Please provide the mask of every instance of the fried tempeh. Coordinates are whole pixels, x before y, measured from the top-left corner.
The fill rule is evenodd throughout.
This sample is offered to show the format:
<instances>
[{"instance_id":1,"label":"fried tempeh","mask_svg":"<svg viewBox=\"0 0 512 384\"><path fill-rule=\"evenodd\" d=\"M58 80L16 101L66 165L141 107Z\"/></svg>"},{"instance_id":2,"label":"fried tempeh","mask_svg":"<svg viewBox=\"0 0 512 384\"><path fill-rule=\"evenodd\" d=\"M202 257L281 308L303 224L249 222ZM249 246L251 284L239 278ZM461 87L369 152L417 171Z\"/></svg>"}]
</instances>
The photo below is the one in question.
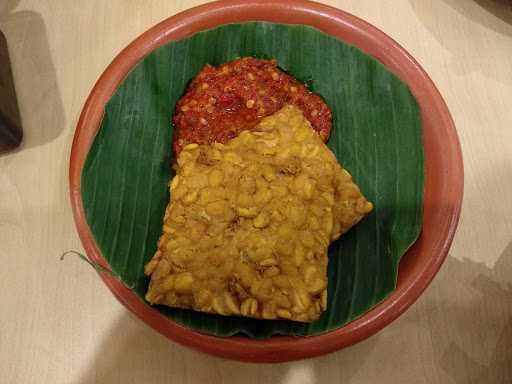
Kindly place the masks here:
<instances>
[{"instance_id":1,"label":"fried tempeh","mask_svg":"<svg viewBox=\"0 0 512 384\"><path fill-rule=\"evenodd\" d=\"M177 158L177 174L170 183L171 199L165 213L163 231L158 243L158 249L151 261L145 266L145 273L152 278L145 298L152 304L159 304L225 315L238 315L267 319L285 319L308 322L318 319L327 304L327 249L330 243L362 219L372 208L372 204L365 199L347 171L342 168L299 109L293 106L286 106L273 115L263 119L254 131L245 131L225 144L200 145L188 144Z\"/></svg>"}]
</instances>

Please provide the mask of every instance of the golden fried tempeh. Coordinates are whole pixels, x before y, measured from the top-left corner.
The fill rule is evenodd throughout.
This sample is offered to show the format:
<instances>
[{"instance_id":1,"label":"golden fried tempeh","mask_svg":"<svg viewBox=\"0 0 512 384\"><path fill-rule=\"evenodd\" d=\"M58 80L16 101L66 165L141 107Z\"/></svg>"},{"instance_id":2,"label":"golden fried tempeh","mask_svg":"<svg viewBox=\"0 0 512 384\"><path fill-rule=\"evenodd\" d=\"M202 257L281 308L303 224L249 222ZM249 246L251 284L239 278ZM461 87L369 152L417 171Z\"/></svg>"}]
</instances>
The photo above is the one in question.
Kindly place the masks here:
<instances>
[{"instance_id":1,"label":"golden fried tempeh","mask_svg":"<svg viewBox=\"0 0 512 384\"><path fill-rule=\"evenodd\" d=\"M160 304L226 315L237 315L268 319L286 319L307 322L317 319L326 308L327 292L327 246L360 220L372 207L352 181L350 174L342 168L299 109L292 106L287 106L261 121L256 131L246 131L225 144L202 145L188 144L179 156L177 174L170 184L171 200L164 217L163 234L158 243L158 251L144 269L151 279L146 298L151 304Z\"/></svg>"}]
</instances>

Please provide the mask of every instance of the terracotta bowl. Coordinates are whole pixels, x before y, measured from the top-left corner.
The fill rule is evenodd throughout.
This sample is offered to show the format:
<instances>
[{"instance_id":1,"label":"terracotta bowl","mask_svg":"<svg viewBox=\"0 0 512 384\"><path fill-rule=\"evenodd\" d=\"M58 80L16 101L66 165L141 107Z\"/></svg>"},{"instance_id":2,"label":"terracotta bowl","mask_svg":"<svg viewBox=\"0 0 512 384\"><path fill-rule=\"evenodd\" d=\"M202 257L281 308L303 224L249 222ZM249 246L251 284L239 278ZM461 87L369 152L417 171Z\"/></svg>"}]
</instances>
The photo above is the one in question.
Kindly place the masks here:
<instances>
[{"instance_id":1,"label":"terracotta bowl","mask_svg":"<svg viewBox=\"0 0 512 384\"><path fill-rule=\"evenodd\" d=\"M436 274L446 257L458 223L463 193L463 166L461 152L454 124L447 107L436 87L422 68L402 47L381 31L362 20L343 11L321 4L300 0L285 1L229 0L204 5L186 11L167 19L143 34L122 51L107 68L96 84L87 100L80 117L73 142L70 166L70 188L72 207L77 228L87 254L96 263L109 268L95 242L86 221L80 191L80 179L86 156L98 130L106 103L125 76L142 58L159 46L197 32L224 24L258 20L282 23L310 25L345 42L356 46L377 59L409 85L419 103L423 122L426 166L423 230L417 242L403 257L400 265L397 288L388 298L361 317L341 328L318 336L306 337L279 336L264 340L256 340L241 336L221 338L198 333L175 323L144 303L131 291L107 273L100 273L101 278L119 300L140 319L165 336L183 345L215 355L232 359L255 362L280 362L310 357L332 352L362 340L377 332L404 312L422 293Z\"/></svg>"}]
</instances>

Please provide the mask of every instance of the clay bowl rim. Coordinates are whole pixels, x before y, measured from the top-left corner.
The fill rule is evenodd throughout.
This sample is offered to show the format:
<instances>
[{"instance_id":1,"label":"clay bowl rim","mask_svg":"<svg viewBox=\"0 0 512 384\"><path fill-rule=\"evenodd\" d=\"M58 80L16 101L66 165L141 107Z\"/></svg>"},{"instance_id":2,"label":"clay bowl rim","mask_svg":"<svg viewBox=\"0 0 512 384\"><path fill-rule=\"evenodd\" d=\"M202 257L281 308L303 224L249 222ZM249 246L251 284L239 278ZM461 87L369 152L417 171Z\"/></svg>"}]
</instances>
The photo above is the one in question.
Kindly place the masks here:
<instances>
[{"instance_id":1,"label":"clay bowl rim","mask_svg":"<svg viewBox=\"0 0 512 384\"><path fill-rule=\"evenodd\" d=\"M265 0L229 0L209 3L186 10L161 22L144 33L121 51L103 73L92 90L84 106L76 129L71 152L69 175L71 204L77 229L86 252L91 260L105 268L109 268L94 240L86 221L80 190L80 179L86 156L101 122L105 105L131 68L145 56L161 45L222 24L250 21L265 21L288 24L304 24L312 26L359 48L382 63L409 85L420 106L424 131L425 162L426 167L423 230L418 240L403 257L400 265L397 289L382 302L357 319L338 329L316 336L303 337L277 336L262 340L254 339L243 336L219 337L203 334L177 324L146 304L129 289L108 273L98 273L102 279L119 301L140 319L160 333L178 343L213 355L236 360L254 362L283 362L321 355L335 351L360 341L379 331L398 317L416 300L430 283L446 258L459 220L463 191L463 167L461 150L454 124L446 104L433 82L415 59L396 42L374 26L344 11L325 5L304 0L293 0L277 2Z\"/></svg>"}]
</instances>

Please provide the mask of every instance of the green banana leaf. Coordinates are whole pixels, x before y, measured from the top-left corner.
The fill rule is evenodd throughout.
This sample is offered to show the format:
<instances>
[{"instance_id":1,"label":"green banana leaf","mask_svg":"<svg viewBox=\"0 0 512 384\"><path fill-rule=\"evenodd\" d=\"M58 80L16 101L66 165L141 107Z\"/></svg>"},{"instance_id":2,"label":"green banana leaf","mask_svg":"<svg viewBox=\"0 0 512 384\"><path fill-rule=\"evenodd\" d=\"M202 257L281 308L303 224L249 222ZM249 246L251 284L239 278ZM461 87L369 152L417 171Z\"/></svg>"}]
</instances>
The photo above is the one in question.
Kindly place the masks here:
<instances>
[{"instance_id":1,"label":"green banana leaf","mask_svg":"<svg viewBox=\"0 0 512 384\"><path fill-rule=\"evenodd\" d=\"M349 170L365 195L375 206L374 211L352 230L330 246L328 274L328 309L318 321L308 324L285 321L271 321L211 315L160 306L154 308L178 323L201 332L221 336L241 334L262 339L275 334L294 335L317 335L340 327L363 314L388 296L395 288L400 258L417 238L421 229L423 200L424 168L423 140L420 113L415 99L406 85L380 63L356 48L307 26L253 22L221 26L163 46L142 60L128 75L107 105L101 126L88 155L82 176L81 192L87 220L98 246L113 272L143 300L149 279L143 275L143 266L153 255L160 234L164 211L169 199L167 184L173 175L171 168L173 127L171 121L175 105L187 85L206 63L218 65L236 58L249 55L266 59L275 58L281 68L308 85L312 91L322 96L333 111L333 128L328 145L343 166Z\"/></svg>"}]
</instances>

